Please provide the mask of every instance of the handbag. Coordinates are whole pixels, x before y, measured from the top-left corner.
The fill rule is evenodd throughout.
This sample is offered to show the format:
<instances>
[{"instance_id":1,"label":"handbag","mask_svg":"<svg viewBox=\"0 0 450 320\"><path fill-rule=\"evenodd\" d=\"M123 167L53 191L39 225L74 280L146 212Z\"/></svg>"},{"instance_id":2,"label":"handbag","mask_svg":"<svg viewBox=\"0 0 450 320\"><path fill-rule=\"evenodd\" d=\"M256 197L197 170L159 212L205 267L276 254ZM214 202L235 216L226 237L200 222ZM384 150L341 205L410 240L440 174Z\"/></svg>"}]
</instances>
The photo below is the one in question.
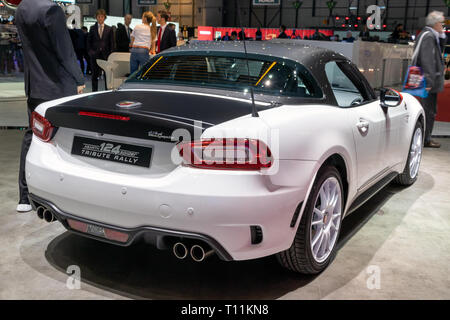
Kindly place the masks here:
<instances>
[{"instance_id":1,"label":"handbag","mask_svg":"<svg viewBox=\"0 0 450 320\"><path fill-rule=\"evenodd\" d=\"M428 92L426 89L426 79L423 72L422 68L416 65L419 52L424 36L430 31L426 31L428 32L423 33L422 37L419 39L419 43L414 51L412 59L412 65L408 67L407 74L403 86L402 92L408 93L415 96L422 98L428 98Z\"/></svg>"}]
</instances>

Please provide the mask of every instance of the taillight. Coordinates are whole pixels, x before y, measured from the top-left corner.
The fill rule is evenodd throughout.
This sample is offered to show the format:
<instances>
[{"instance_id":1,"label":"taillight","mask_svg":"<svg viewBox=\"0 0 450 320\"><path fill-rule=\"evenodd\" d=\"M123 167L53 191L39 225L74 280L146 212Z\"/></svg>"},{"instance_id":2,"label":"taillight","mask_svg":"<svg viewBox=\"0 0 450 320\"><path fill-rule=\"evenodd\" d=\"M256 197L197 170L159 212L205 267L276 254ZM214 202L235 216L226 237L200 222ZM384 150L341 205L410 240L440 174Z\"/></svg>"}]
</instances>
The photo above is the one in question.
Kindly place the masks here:
<instances>
[{"instance_id":1,"label":"taillight","mask_svg":"<svg viewBox=\"0 0 450 320\"><path fill-rule=\"evenodd\" d=\"M31 125L33 133L41 140L45 142L47 142L51 140L54 127L52 125L49 121L38 113L33 111L32 116Z\"/></svg>"},{"instance_id":2,"label":"taillight","mask_svg":"<svg viewBox=\"0 0 450 320\"><path fill-rule=\"evenodd\" d=\"M253 139L235 138L229 138L225 139L209 139L205 140L181 143L177 146L184 163L186 165L199 168L212 169L250 170L259 170L265 168L269 168L272 164L272 156L271 152L266 144L258 140Z\"/></svg>"}]
</instances>

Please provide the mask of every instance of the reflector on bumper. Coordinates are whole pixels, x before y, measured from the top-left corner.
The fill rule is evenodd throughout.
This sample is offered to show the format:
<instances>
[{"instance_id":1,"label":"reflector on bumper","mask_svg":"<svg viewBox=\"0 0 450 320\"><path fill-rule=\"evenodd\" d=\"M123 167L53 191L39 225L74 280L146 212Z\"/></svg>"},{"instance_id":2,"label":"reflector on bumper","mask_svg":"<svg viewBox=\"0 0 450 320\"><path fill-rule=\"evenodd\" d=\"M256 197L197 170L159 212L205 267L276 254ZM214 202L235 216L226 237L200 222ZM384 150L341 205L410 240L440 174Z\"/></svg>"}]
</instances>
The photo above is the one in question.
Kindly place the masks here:
<instances>
[{"instance_id":1,"label":"reflector on bumper","mask_svg":"<svg viewBox=\"0 0 450 320\"><path fill-rule=\"evenodd\" d=\"M98 226L85 223L71 219L67 219L68 224L72 229L83 233L90 234L96 236L105 238L109 240L125 243L128 241L129 235L125 233L110 229Z\"/></svg>"}]
</instances>

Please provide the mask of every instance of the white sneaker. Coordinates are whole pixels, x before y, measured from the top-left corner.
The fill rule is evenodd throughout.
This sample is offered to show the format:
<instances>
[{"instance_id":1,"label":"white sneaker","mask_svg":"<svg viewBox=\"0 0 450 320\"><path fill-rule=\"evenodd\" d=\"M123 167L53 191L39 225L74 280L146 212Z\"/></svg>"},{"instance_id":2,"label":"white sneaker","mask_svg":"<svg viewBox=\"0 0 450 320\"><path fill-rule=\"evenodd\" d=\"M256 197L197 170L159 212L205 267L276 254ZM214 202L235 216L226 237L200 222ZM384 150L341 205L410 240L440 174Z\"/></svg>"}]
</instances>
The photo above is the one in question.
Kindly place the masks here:
<instances>
[{"instance_id":1,"label":"white sneaker","mask_svg":"<svg viewBox=\"0 0 450 320\"><path fill-rule=\"evenodd\" d=\"M32 211L32 206L29 204L18 204L17 209L16 207L17 212L22 212L20 213Z\"/></svg>"}]
</instances>

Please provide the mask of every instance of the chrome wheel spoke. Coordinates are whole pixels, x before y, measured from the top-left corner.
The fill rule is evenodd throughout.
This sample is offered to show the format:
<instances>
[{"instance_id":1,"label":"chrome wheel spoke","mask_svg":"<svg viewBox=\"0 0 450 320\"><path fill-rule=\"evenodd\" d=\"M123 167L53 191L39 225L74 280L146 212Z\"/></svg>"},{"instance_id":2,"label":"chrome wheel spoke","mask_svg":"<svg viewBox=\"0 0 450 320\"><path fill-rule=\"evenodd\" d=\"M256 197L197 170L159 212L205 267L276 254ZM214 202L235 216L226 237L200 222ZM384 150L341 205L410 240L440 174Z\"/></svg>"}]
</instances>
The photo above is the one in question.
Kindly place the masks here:
<instances>
[{"instance_id":1,"label":"chrome wheel spoke","mask_svg":"<svg viewBox=\"0 0 450 320\"><path fill-rule=\"evenodd\" d=\"M326 241L326 249L329 249L331 244L331 239L329 231L328 234L327 232L325 237Z\"/></svg>"},{"instance_id":2,"label":"chrome wheel spoke","mask_svg":"<svg viewBox=\"0 0 450 320\"><path fill-rule=\"evenodd\" d=\"M313 213L312 226L316 226L318 228L322 228L323 224L323 219L324 215L323 211L315 207Z\"/></svg>"},{"instance_id":3,"label":"chrome wheel spoke","mask_svg":"<svg viewBox=\"0 0 450 320\"><path fill-rule=\"evenodd\" d=\"M327 204L328 198L324 190L322 189L321 188L319 195L320 193L320 198L321 202L320 209L323 210L325 209Z\"/></svg>"},{"instance_id":4,"label":"chrome wheel spoke","mask_svg":"<svg viewBox=\"0 0 450 320\"><path fill-rule=\"evenodd\" d=\"M316 256L319 254L320 248L322 247L324 232L323 234L323 229L320 229L317 236L316 235L316 240L313 242L312 247L313 254Z\"/></svg>"},{"instance_id":5,"label":"chrome wheel spoke","mask_svg":"<svg viewBox=\"0 0 450 320\"><path fill-rule=\"evenodd\" d=\"M330 183L328 182L329 183L325 183L326 188L327 200L327 206L330 203L332 195L331 190Z\"/></svg>"},{"instance_id":6,"label":"chrome wheel spoke","mask_svg":"<svg viewBox=\"0 0 450 320\"><path fill-rule=\"evenodd\" d=\"M322 256L326 254L328 247L328 241L329 235L328 233L324 233L324 235L322 237L322 241L319 252Z\"/></svg>"},{"instance_id":7,"label":"chrome wheel spoke","mask_svg":"<svg viewBox=\"0 0 450 320\"><path fill-rule=\"evenodd\" d=\"M315 247L315 248L314 252L316 256L320 256L322 254L321 251L321 250L323 246L323 240L324 234L322 233L320 237L320 241L318 241Z\"/></svg>"},{"instance_id":8,"label":"chrome wheel spoke","mask_svg":"<svg viewBox=\"0 0 450 320\"><path fill-rule=\"evenodd\" d=\"M336 232L334 233L333 234L330 238L330 243L335 243L337 238L337 233Z\"/></svg>"},{"instance_id":9,"label":"chrome wheel spoke","mask_svg":"<svg viewBox=\"0 0 450 320\"><path fill-rule=\"evenodd\" d=\"M332 196L331 190L331 186L329 182L327 184L326 182L327 196L327 205L330 201Z\"/></svg>"},{"instance_id":10,"label":"chrome wheel spoke","mask_svg":"<svg viewBox=\"0 0 450 320\"><path fill-rule=\"evenodd\" d=\"M318 215L316 216L320 219L323 219L323 215L324 215L322 210L318 209L319 208L314 208L314 211L313 211L315 215Z\"/></svg>"},{"instance_id":11,"label":"chrome wheel spoke","mask_svg":"<svg viewBox=\"0 0 450 320\"><path fill-rule=\"evenodd\" d=\"M338 201L340 198L338 193L336 189L333 195L332 200L330 202L330 207L334 208L333 209L333 211L336 206L338 202Z\"/></svg>"},{"instance_id":12,"label":"chrome wheel spoke","mask_svg":"<svg viewBox=\"0 0 450 320\"><path fill-rule=\"evenodd\" d=\"M323 230L321 227L317 232L315 236L314 237L313 242L312 240L312 245L315 246L315 245L318 241L319 240L320 240L323 235Z\"/></svg>"},{"instance_id":13,"label":"chrome wheel spoke","mask_svg":"<svg viewBox=\"0 0 450 320\"><path fill-rule=\"evenodd\" d=\"M332 217L331 224L331 228L332 226L333 230L337 231L339 226L341 214L340 213L338 214L334 214Z\"/></svg>"}]
</instances>

